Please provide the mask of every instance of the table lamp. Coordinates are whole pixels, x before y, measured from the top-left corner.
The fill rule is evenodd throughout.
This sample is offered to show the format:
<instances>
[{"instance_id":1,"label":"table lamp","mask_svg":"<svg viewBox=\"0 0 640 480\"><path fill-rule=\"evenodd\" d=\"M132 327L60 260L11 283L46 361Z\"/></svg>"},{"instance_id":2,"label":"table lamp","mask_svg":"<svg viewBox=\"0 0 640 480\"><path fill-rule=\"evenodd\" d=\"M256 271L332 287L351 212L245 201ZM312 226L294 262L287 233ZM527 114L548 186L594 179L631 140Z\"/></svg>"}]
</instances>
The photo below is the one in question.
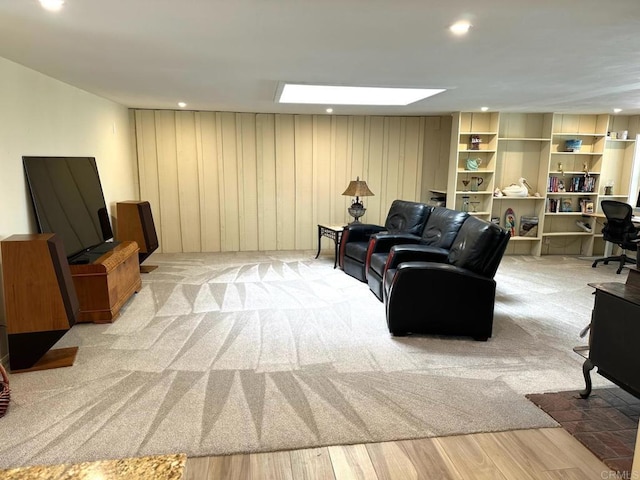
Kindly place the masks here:
<instances>
[{"instance_id":1,"label":"table lamp","mask_svg":"<svg viewBox=\"0 0 640 480\"><path fill-rule=\"evenodd\" d=\"M355 200L353 200L351 205L348 209L349 214L354 218L354 221L349 224L359 223L359 218L365 214L366 210L358 197L370 196L374 195L367 186L366 181L360 181L358 176L356 181L350 181L349 185L342 195L347 196L356 196Z\"/></svg>"}]
</instances>

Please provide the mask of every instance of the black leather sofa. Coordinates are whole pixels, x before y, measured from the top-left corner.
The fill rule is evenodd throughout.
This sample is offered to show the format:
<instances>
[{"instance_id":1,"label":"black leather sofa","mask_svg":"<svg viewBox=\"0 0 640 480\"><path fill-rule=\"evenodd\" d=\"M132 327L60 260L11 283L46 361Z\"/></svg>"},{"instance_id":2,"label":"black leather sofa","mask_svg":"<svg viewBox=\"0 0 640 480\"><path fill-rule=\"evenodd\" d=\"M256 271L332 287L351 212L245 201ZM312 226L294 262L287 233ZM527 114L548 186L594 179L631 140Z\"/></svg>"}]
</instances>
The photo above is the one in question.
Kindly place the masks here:
<instances>
[{"instance_id":1,"label":"black leather sofa","mask_svg":"<svg viewBox=\"0 0 640 480\"><path fill-rule=\"evenodd\" d=\"M367 281L371 290L379 299L383 301L383 276L389 252L394 245L405 244L414 244L431 247L435 251L439 251L447 255L464 221L469 217L468 213L449 209L444 207L430 207L432 210L428 217L423 230L420 235L405 233L392 234L385 232L372 235L368 246L366 268Z\"/></svg>"},{"instance_id":2,"label":"black leather sofa","mask_svg":"<svg viewBox=\"0 0 640 480\"><path fill-rule=\"evenodd\" d=\"M369 224L355 223L346 226L343 232L340 245L339 263L345 272L361 281L366 281L366 259L369 242L371 235L384 231L391 233L405 233L417 235L421 234L429 214L433 208L425 204L416 202L400 200L394 200L387 215L384 226Z\"/></svg>"},{"instance_id":3,"label":"black leather sofa","mask_svg":"<svg viewBox=\"0 0 640 480\"><path fill-rule=\"evenodd\" d=\"M486 341L492 334L496 282L494 277L510 238L509 232L498 226L469 215L461 225L449 249L420 244L395 245L390 250L383 274L383 294L389 331L395 336L418 333L470 336L477 340Z\"/></svg>"}]
</instances>

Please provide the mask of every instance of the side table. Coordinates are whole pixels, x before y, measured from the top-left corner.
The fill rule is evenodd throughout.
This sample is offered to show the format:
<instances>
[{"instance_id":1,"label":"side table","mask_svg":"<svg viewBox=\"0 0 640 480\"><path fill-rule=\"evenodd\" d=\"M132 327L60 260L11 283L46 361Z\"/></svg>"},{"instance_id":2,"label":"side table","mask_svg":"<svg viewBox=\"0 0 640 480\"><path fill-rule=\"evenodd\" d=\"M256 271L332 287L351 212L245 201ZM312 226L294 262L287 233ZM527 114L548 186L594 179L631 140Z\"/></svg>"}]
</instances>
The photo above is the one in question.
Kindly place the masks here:
<instances>
[{"instance_id":1,"label":"side table","mask_svg":"<svg viewBox=\"0 0 640 480\"><path fill-rule=\"evenodd\" d=\"M321 249L321 239L323 236L332 239L334 242L335 247L334 250L334 270L337 266L338 253L344 225L340 225L318 224L318 250L315 258L318 259Z\"/></svg>"}]
</instances>

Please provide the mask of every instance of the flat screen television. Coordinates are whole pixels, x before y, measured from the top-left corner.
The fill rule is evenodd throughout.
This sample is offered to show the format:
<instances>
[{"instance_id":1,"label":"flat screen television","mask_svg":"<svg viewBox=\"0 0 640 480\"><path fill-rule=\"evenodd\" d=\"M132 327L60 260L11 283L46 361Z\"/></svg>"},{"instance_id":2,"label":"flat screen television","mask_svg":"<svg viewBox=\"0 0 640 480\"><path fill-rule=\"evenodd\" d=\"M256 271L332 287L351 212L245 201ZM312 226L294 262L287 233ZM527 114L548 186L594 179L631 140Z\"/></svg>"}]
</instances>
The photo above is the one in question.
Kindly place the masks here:
<instances>
[{"instance_id":1,"label":"flat screen television","mask_svg":"<svg viewBox=\"0 0 640 480\"><path fill-rule=\"evenodd\" d=\"M23 156L23 163L34 209L37 226L40 233L54 233L60 236L70 263L90 263L93 259L91 253L104 253L107 249L106 242L114 237L111 227L95 159L94 157L49 157ZM110 242L108 249L114 247Z\"/></svg>"}]
</instances>

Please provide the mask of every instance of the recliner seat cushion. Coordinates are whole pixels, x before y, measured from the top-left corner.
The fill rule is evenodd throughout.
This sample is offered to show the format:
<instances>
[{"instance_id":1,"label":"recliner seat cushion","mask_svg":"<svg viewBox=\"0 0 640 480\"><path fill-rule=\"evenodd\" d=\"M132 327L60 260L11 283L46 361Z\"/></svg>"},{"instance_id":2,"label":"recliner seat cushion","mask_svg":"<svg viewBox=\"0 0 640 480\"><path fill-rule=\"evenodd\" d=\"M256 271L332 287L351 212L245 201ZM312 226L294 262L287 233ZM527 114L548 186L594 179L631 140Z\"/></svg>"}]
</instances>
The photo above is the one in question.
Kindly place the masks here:
<instances>
[{"instance_id":1,"label":"recliner seat cushion","mask_svg":"<svg viewBox=\"0 0 640 480\"><path fill-rule=\"evenodd\" d=\"M372 270L376 273L381 277L383 276L384 270L389 253L383 252L381 253L375 253L371 256L370 265L370 270Z\"/></svg>"},{"instance_id":2,"label":"recliner seat cushion","mask_svg":"<svg viewBox=\"0 0 640 480\"><path fill-rule=\"evenodd\" d=\"M368 244L370 242L351 242L346 244L345 252L345 256L346 256L359 261L364 264L366 259Z\"/></svg>"}]
</instances>

